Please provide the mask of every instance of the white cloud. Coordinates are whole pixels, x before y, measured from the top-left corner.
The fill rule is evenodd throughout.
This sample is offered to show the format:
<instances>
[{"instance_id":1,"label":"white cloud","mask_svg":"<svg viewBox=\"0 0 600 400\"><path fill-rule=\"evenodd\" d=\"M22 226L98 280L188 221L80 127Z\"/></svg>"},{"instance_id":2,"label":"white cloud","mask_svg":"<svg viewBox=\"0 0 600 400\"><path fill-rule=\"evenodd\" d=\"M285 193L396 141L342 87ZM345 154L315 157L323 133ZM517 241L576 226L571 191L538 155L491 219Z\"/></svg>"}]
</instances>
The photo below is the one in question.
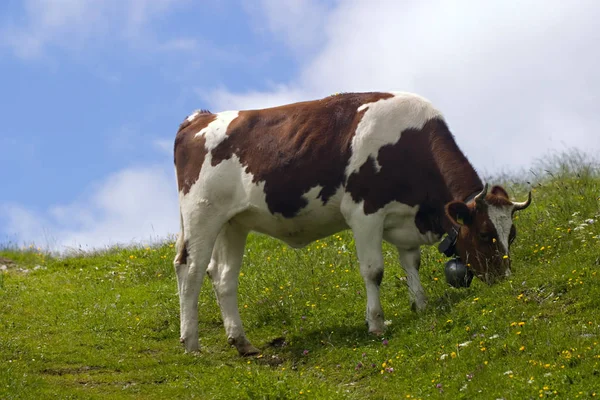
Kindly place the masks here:
<instances>
[{"instance_id":1,"label":"white cloud","mask_svg":"<svg viewBox=\"0 0 600 400\"><path fill-rule=\"evenodd\" d=\"M163 43L159 46L159 50L166 51L189 51L198 50L200 45L197 39L190 38L175 38L177 39L168 40Z\"/></svg>"},{"instance_id":2,"label":"white cloud","mask_svg":"<svg viewBox=\"0 0 600 400\"><path fill-rule=\"evenodd\" d=\"M43 212L37 212L15 205L3 205L1 216L7 221L4 230L9 236L16 236L17 240L32 242L39 246L53 250L62 251L75 248L92 249L116 244L149 243L176 233L179 223L176 187L174 173L167 172L163 166L124 169L91 186L90 194L71 204L53 206Z\"/></svg>"},{"instance_id":3,"label":"white cloud","mask_svg":"<svg viewBox=\"0 0 600 400\"><path fill-rule=\"evenodd\" d=\"M56 46L66 48L81 48L92 36L124 40L142 45L147 45L146 28L149 21L162 15L172 8L187 0L105 0L101 1L87 0L24 0L23 5L24 16L18 20L5 18L10 22L0 29L0 44L12 48L16 55L23 58L35 58L43 56L47 47Z\"/></svg>"},{"instance_id":4,"label":"white cloud","mask_svg":"<svg viewBox=\"0 0 600 400\"><path fill-rule=\"evenodd\" d=\"M273 37L286 44L300 56L309 52L320 45L325 31L325 25L329 7L323 1L317 0L262 0L257 2L243 2L243 6L248 13L253 16L255 30L269 36Z\"/></svg>"},{"instance_id":5,"label":"white cloud","mask_svg":"<svg viewBox=\"0 0 600 400\"><path fill-rule=\"evenodd\" d=\"M273 89L263 92L235 93L219 88L205 97L213 109L254 108L319 97L342 91L403 90L417 92L432 100L445 114L461 148L479 170L492 173L496 168L525 167L551 149L571 147L594 151L600 150L600 137L593 131L600 121L597 107L600 90L600 55L596 48L600 38L597 22L600 16L600 3L590 0L567 2L556 0L531 0L519 3L496 0L483 2L457 1L398 2L382 0L378 2L351 1L338 3L337 7L323 17L322 46L315 56L304 58L300 74L290 81L271 84ZM264 23L274 35L283 34L291 49L295 49L294 37L304 31L296 16L310 12L310 2L305 11L286 14L276 2L264 1Z\"/></svg>"},{"instance_id":6,"label":"white cloud","mask_svg":"<svg viewBox=\"0 0 600 400\"><path fill-rule=\"evenodd\" d=\"M260 92L256 91L243 93L232 93L224 88L217 89L207 92L203 90L198 90L197 93L204 101L210 104L217 110L247 109L249 108L253 109L266 107L270 107L302 100L306 97L306 91L301 89L297 89L284 85L272 85L273 89L269 92Z\"/></svg>"},{"instance_id":7,"label":"white cloud","mask_svg":"<svg viewBox=\"0 0 600 400\"><path fill-rule=\"evenodd\" d=\"M154 147L162 153L166 155L172 156L173 155L174 145L174 141L170 139L157 139L153 141L153 143Z\"/></svg>"}]
</instances>

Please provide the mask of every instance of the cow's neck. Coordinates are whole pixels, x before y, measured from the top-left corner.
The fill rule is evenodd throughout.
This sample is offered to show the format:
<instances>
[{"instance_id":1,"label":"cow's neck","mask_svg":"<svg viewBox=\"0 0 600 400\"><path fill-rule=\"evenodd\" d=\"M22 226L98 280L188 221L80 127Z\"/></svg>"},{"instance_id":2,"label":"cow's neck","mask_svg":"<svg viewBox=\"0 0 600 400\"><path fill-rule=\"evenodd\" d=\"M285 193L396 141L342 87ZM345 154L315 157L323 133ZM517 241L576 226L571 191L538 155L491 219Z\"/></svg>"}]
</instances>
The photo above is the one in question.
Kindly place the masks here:
<instances>
[{"instance_id":1,"label":"cow's neck","mask_svg":"<svg viewBox=\"0 0 600 400\"><path fill-rule=\"evenodd\" d=\"M446 129L438 130L431 142L434 158L446 187L444 203L441 210L445 209L445 205L452 201L466 201L475 194L481 192L483 185L482 181L471 164L458 147L451 133ZM453 225L447 217L443 210L444 214L441 219L444 231L448 233L452 231Z\"/></svg>"}]
</instances>

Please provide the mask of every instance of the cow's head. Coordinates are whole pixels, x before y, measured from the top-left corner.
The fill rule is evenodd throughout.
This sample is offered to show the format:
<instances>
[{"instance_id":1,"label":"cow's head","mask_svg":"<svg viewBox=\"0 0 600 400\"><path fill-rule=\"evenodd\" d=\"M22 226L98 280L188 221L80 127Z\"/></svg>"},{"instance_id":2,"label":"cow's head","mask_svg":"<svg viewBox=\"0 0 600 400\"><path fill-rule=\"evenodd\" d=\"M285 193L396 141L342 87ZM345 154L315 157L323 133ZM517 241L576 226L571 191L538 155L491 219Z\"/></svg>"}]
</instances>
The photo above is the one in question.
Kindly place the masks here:
<instances>
[{"instance_id":1,"label":"cow's head","mask_svg":"<svg viewBox=\"0 0 600 400\"><path fill-rule=\"evenodd\" d=\"M527 208L531 202L531 192L529 192L528 200L524 202L511 202L506 191L501 186L496 186L488 193L488 184L469 204L457 200L446 204L446 212L451 221L460 227L456 243L456 251L460 257L476 276L488 284L492 284L496 281L511 274L511 264L509 248L516 236L516 229L511 218L515 212Z\"/></svg>"}]
</instances>

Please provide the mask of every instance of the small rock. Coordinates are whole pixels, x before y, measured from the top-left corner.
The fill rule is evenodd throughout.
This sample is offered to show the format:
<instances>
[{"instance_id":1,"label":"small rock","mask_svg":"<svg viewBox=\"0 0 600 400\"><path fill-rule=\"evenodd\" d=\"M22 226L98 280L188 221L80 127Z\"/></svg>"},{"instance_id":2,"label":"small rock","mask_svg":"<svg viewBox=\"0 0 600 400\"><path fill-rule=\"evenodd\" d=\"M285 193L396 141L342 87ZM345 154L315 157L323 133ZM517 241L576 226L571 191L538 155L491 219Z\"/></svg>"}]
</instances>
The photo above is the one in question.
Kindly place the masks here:
<instances>
[{"instance_id":1,"label":"small rock","mask_svg":"<svg viewBox=\"0 0 600 400\"><path fill-rule=\"evenodd\" d=\"M0 271L6 271L8 269L7 265L0 265Z\"/></svg>"},{"instance_id":2,"label":"small rock","mask_svg":"<svg viewBox=\"0 0 600 400\"><path fill-rule=\"evenodd\" d=\"M0 264L7 267L15 264L14 261L11 260L7 258L1 257L0 258Z\"/></svg>"}]
</instances>

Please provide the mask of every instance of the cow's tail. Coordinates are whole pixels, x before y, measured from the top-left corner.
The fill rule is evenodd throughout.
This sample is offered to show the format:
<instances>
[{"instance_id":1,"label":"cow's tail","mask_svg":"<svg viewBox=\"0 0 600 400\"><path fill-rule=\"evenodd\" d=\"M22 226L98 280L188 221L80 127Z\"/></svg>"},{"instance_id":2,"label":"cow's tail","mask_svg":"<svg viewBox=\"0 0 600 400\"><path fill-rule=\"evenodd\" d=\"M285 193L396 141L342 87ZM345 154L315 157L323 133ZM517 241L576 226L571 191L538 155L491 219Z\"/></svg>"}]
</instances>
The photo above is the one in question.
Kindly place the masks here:
<instances>
[{"instance_id":1,"label":"cow's tail","mask_svg":"<svg viewBox=\"0 0 600 400\"><path fill-rule=\"evenodd\" d=\"M178 237L177 237L175 246L176 250L176 255L174 260L174 264L176 268L180 265L187 264L187 250L186 241L184 235L184 223L182 215L180 211L180 231Z\"/></svg>"}]
</instances>

